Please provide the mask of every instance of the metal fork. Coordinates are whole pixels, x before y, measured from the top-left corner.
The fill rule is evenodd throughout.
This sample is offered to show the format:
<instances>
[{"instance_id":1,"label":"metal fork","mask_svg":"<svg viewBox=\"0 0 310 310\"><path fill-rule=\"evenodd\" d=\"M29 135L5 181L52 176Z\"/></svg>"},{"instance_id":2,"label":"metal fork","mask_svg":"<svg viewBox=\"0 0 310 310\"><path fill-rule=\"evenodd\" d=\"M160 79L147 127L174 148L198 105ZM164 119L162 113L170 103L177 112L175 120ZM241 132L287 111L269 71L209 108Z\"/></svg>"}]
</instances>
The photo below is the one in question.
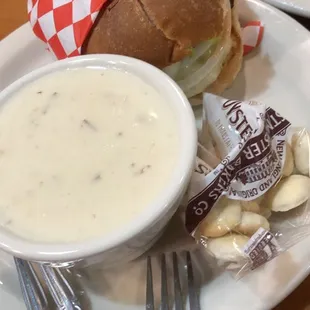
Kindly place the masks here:
<instances>
[{"instance_id":1,"label":"metal fork","mask_svg":"<svg viewBox=\"0 0 310 310\"><path fill-rule=\"evenodd\" d=\"M186 258L186 264L187 278L188 290L189 302L190 310L200 310L199 294L195 286L193 268L191 256L190 252L185 252ZM183 296L181 286L178 263L178 257L175 251L172 255L173 272L174 294L175 310L184 310ZM169 303L168 282L167 271L166 254L161 254L161 301L160 310L169 310ZM154 296L153 283L152 267L151 258L150 255L147 259L147 276L146 299L146 310L155 310Z\"/></svg>"},{"instance_id":2,"label":"metal fork","mask_svg":"<svg viewBox=\"0 0 310 310\"><path fill-rule=\"evenodd\" d=\"M31 263L27 261L18 258L14 258L15 263L23 296L26 306L28 310L47 310L51 308L48 302L43 288ZM63 274L58 268L53 268L45 265L39 264L39 269L42 274L48 289L56 305L58 310L81 310L80 303L73 290Z\"/></svg>"},{"instance_id":3,"label":"metal fork","mask_svg":"<svg viewBox=\"0 0 310 310\"><path fill-rule=\"evenodd\" d=\"M72 288L67 280L64 275L59 268L52 268L52 267L40 264L39 268L42 273L47 286L50 293L56 305L58 310L81 310L81 306L79 301Z\"/></svg>"},{"instance_id":4,"label":"metal fork","mask_svg":"<svg viewBox=\"0 0 310 310\"><path fill-rule=\"evenodd\" d=\"M46 296L37 276L32 266L29 262L22 260L23 259L14 258L15 263L17 270L19 280L21 289L25 304L28 310L48 310L48 302Z\"/></svg>"}]
</instances>

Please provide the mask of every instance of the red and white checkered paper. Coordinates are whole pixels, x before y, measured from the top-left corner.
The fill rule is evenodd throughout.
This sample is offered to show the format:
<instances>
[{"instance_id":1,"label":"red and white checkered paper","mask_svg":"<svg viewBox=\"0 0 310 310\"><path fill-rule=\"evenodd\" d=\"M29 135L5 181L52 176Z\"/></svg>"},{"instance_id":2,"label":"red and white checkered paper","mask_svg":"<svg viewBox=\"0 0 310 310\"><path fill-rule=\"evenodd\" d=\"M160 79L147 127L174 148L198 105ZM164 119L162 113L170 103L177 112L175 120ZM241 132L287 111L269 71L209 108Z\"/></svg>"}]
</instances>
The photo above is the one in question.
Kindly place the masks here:
<instances>
[{"instance_id":1,"label":"red and white checkered paper","mask_svg":"<svg viewBox=\"0 0 310 310\"><path fill-rule=\"evenodd\" d=\"M49 50L53 52L57 59L63 59L69 57L81 55L81 49L82 45L94 23L100 10L108 0L28 0L28 14L30 23L36 36L47 44ZM254 21L247 24L243 29L242 33L244 49L244 56L250 52L260 44L263 34L263 27L260 21Z\"/></svg>"},{"instance_id":2,"label":"red and white checkered paper","mask_svg":"<svg viewBox=\"0 0 310 310\"><path fill-rule=\"evenodd\" d=\"M264 31L264 27L260 21L253 21L249 22L244 26L242 30L243 50L243 55L247 55L248 54L254 49L259 46L263 38Z\"/></svg>"}]
</instances>

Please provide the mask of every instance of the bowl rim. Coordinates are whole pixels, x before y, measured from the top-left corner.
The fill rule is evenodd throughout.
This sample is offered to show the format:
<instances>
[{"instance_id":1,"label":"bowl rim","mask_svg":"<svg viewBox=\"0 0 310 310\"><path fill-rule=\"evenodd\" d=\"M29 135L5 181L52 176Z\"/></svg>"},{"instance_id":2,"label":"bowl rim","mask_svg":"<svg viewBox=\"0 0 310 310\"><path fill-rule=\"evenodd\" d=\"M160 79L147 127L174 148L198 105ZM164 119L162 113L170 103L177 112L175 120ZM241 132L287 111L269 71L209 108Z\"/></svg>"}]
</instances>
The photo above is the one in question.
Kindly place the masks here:
<instances>
[{"instance_id":1,"label":"bowl rim","mask_svg":"<svg viewBox=\"0 0 310 310\"><path fill-rule=\"evenodd\" d=\"M194 113L188 100L178 85L167 75L159 69L143 61L130 57L111 54L96 54L73 57L51 63L31 72L17 80L3 90L0 94L0 105L5 104L8 98L24 86L44 76L54 72L74 68L80 68L96 66L107 67L111 66L122 69L126 68L129 72L139 76L138 71L149 77L152 81L153 85L164 85L174 98L173 103L179 113L178 122L181 126L183 132L180 141L180 154L179 163L175 167L175 171L172 180L164 191L151 205L146 208L148 212L143 212L135 220L125 225L124 229L103 237L97 237L83 241L64 243L49 243L30 241L8 232L4 229L0 229L0 248L9 253L15 256L29 260L54 263L63 262L76 261L102 253L120 246L147 229L150 225L164 216L174 202L178 199L187 183L192 171L193 166L196 155L197 143L197 133Z\"/></svg>"}]
</instances>

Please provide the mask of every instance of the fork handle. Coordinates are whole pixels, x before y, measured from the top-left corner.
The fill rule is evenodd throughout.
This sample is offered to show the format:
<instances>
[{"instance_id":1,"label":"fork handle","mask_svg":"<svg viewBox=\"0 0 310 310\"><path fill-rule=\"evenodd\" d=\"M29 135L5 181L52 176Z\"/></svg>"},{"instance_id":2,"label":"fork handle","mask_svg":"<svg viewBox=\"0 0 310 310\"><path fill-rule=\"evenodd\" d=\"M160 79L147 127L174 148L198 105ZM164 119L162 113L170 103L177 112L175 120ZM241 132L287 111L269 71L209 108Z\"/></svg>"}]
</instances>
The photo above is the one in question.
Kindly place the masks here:
<instances>
[{"instance_id":1,"label":"fork handle","mask_svg":"<svg viewBox=\"0 0 310 310\"><path fill-rule=\"evenodd\" d=\"M48 302L45 295L42 287L30 263L21 259L14 257L14 261L16 266L19 280L21 289L25 304L28 310L48 310Z\"/></svg>"},{"instance_id":2,"label":"fork handle","mask_svg":"<svg viewBox=\"0 0 310 310\"><path fill-rule=\"evenodd\" d=\"M79 301L73 290L68 282L62 273L58 268L54 268L40 264L39 268L42 273L45 280L48 288L56 305L58 310L81 310L81 306Z\"/></svg>"}]
</instances>

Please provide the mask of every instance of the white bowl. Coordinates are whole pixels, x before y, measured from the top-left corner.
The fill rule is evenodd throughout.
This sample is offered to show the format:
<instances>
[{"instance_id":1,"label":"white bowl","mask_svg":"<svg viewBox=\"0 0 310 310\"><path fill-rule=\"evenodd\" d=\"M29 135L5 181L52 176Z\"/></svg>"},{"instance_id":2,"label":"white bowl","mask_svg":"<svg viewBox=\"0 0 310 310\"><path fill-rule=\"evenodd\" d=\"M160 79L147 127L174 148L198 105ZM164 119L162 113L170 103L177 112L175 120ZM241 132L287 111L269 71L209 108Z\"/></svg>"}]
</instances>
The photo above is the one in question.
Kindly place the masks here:
<instances>
[{"instance_id":1,"label":"white bowl","mask_svg":"<svg viewBox=\"0 0 310 310\"><path fill-rule=\"evenodd\" d=\"M81 67L114 67L123 69L140 77L160 92L163 97L167 99L167 104L171 104L176 114L181 138L179 157L172 175L172 181L155 201L145 208L145 211L132 222L128 223L121 231L116 231L111 235L81 242L61 244L50 244L31 242L21 238L3 229L0 229L0 248L15 256L29 260L57 264L68 262L92 264L99 262L103 262L105 266L121 263L136 258L148 249L159 237L163 229L176 211L188 184L191 174L196 154L197 136L194 116L190 105L186 97L176 83L160 70L140 60L117 55L87 55L54 62L21 78L2 91L0 95L0 104L4 104L11 95L27 84L45 75L56 71ZM54 227L57 229L57 222Z\"/></svg>"}]
</instances>

